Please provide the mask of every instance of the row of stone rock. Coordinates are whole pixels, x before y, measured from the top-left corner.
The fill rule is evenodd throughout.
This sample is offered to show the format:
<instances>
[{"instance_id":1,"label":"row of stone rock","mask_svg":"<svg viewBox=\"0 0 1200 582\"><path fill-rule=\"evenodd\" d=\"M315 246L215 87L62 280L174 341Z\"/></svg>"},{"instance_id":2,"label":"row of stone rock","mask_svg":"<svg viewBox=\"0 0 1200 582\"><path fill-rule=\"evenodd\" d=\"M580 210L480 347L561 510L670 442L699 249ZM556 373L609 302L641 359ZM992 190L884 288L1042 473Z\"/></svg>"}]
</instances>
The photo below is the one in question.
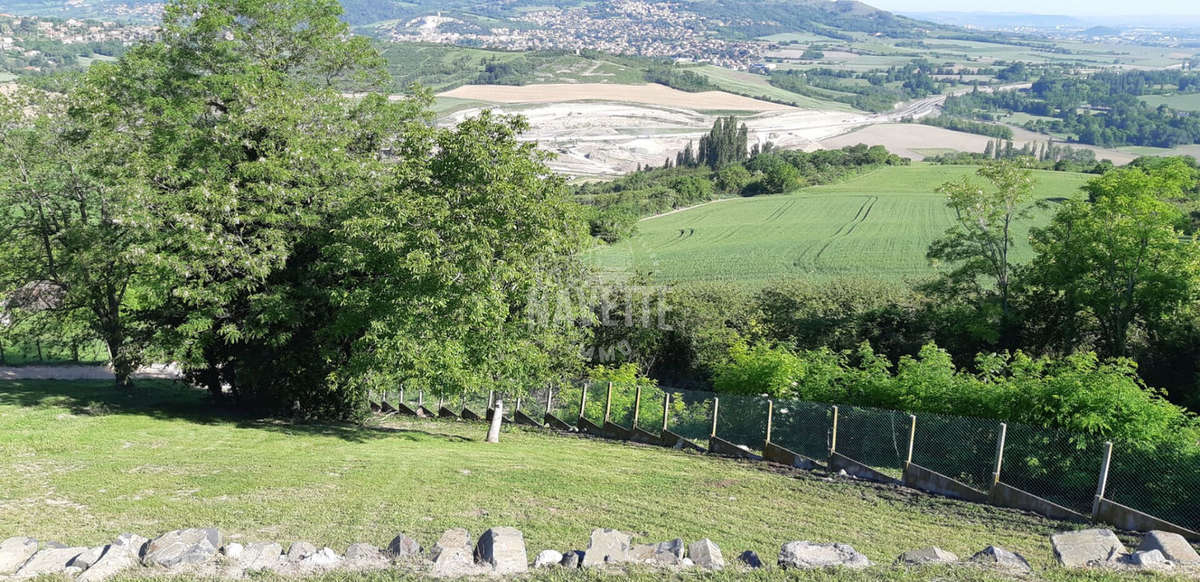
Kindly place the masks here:
<instances>
[{"instance_id":1,"label":"row of stone rock","mask_svg":"<svg viewBox=\"0 0 1200 582\"><path fill-rule=\"evenodd\" d=\"M214 528L177 530L151 540L132 534L122 534L111 545L92 547L69 547L52 542L41 544L30 538L10 538L0 543L0 575L23 580L46 574L66 574L81 582L99 582L125 570L140 567L235 579L253 571L268 571L286 575L302 575L336 568L354 570L380 569L402 564L415 571L441 577L518 574L529 570L524 535L513 527L490 528L475 542L465 528L448 529L427 552L413 539L401 533L383 550L367 543L351 544L343 556L328 547L320 549L306 542L294 542L285 552L279 543L225 543L220 532ZM609 529L593 530L586 550L544 550L536 555L532 567L596 567L620 564L640 564L676 569L696 567L719 571L727 566L719 546L706 538L686 545L681 538L654 544L633 544L631 534ZM1058 533L1050 538L1056 555L1063 566L1134 566L1143 568L1200 565L1200 555L1178 534L1150 531L1136 552L1129 553L1109 529ZM795 541L782 544L776 563L783 569L803 569L833 567L864 568L873 562L847 544ZM1018 572L1030 572L1030 565L1021 555L991 545L968 559L971 563ZM958 557L937 547L905 552L894 561L901 566L960 562ZM753 551L745 551L734 562L743 568L761 568L764 564Z\"/></svg>"},{"instance_id":2,"label":"row of stone rock","mask_svg":"<svg viewBox=\"0 0 1200 582\"><path fill-rule=\"evenodd\" d=\"M1060 564L1067 567L1129 567L1143 569L1169 569L1177 567L1200 567L1200 555L1181 534L1163 531L1150 531L1142 539L1137 549L1131 553L1110 529L1087 529L1056 534L1050 537L1055 555Z\"/></svg>"},{"instance_id":3,"label":"row of stone rock","mask_svg":"<svg viewBox=\"0 0 1200 582\"><path fill-rule=\"evenodd\" d=\"M448 529L427 552L411 537L399 534L383 549L364 543L351 544L343 556L328 547L320 549L306 542L293 542L286 552L279 543L227 543L215 528L175 530L152 540L133 534L123 534L109 545L93 547L69 547L53 542L40 544L32 538L10 538L0 543L0 576L23 580L46 574L66 574L81 582L100 582L124 570L143 568L216 577L237 578L254 571L268 571L286 575L303 575L336 568L355 570L380 569L402 564L415 571L439 577L518 574L527 571L529 566L523 533L513 527L492 527L474 542L465 528ZM544 550L535 556L532 567L586 568L613 565L647 565L673 569L698 568L721 570L727 566L719 546L707 538L686 545L681 538L653 544L634 544L630 534L610 529L593 530L586 550ZM873 562L847 544L794 541L782 545L777 562L781 568L868 567ZM991 546L974 557L972 561L1027 571L1030 567L1021 556ZM903 554L897 561L907 564L954 561L958 558L935 547ZM742 568L761 568L764 564L753 551L745 551L734 562Z\"/></svg>"}]
</instances>

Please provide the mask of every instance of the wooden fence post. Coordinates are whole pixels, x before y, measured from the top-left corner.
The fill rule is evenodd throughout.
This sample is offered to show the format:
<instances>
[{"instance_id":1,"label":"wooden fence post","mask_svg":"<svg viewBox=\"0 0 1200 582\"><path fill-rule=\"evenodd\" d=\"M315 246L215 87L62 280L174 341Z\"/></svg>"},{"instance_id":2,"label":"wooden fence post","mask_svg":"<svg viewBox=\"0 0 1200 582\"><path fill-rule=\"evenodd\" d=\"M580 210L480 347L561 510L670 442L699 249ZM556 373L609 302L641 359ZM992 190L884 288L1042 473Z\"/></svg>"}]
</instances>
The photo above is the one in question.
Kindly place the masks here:
<instances>
[{"instance_id":1,"label":"wooden fence post","mask_svg":"<svg viewBox=\"0 0 1200 582\"><path fill-rule=\"evenodd\" d=\"M584 418L586 402L588 385L585 381L581 390L581 400L579 410L579 417L580 419Z\"/></svg>"},{"instance_id":2,"label":"wooden fence post","mask_svg":"<svg viewBox=\"0 0 1200 582\"><path fill-rule=\"evenodd\" d=\"M711 427L710 438L716 437L717 431L717 424L719 405L719 398L713 397L713 403L712 420Z\"/></svg>"},{"instance_id":3,"label":"wooden fence post","mask_svg":"<svg viewBox=\"0 0 1200 582\"><path fill-rule=\"evenodd\" d=\"M633 413L632 428L637 428L640 412L640 403L642 392L642 388L639 384L636 388L635 399L635 404Z\"/></svg>"},{"instance_id":4,"label":"wooden fence post","mask_svg":"<svg viewBox=\"0 0 1200 582\"><path fill-rule=\"evenodd\" d=\"M515 401L514 409L514 413L520 411L521 402L521 398L517 397Z\"/></svg>"},{"instance_id":5,"label":"wooden fence post","mask_svg":"<svg viewBox=\"0 0 1200 582\"><path fill-rule=\"evenodd\" d=\"M1100 507L1100 501L1104 498L1106 491L1106 486L1109 473L1112 455L1113 443L1110 441L1106 441L1104 447L1103 459L1099 477L1097 491L1093 502L1092 513L1093 520L1097 517Z\"/></svg>"},{"instance_id":6,"label":"wooden fence post","mask_svg":"<svg viewBox=\"0 0 1200 582\"><path fill-rule=\"evenodd\" d=\"M494 401L495 390L489 390L488 402L487 406L487 410L492 410L494 407L495 399Z\"/></svg>"},{"instance_id":7,"label":"wooden fence post","mask_svg":"<svg viewBox=\"0 0 1200 582\"><path fill-rule=\"evenodd\" d=\"M547 395L545 409L545 414L549 415L551 413L552 405L553 390L552 386L548 385Z\"/></svg>"},{"instance_id":8,"label":"wooden fence post","mask_svg":"<svg viewBox=\"0 0 1200 582\"><path fill-rule=\"evenodd\" d=\"M423 390L418 391L418 409L422 407L423 407Z\"/></svg>"},{"instance_id":9,"label":"wooden fence post","mask_svg":"<svg viewBox=\"0 0 1200 582\"><path fill-rule=\"evenodd\" d=\"M773 418L773 400L768 399L767 404L767 413L766 430L764 444L764 451L771 442Z\"/></svg>"},{"instance_id":10,"label":"wooden fence post","mask_svg":"<svg viewBox=\"0 0 1200 582\"><path fill-rule=\"evenodd\" d=\"M839 411L838 406L835 405L831 407L832 409L832 419L831 428L830 447L829 451L831 458L836 451L838 427Z\"/></svg>"},{"instance_id":11,"label":"wooden fence post","mask_svg":"<svg viewBox=\"0 0 1200 582\"><path fill-rule=\"evenodd\" d=\"M403 402L404 404L404 389L402 386L399 390L398 398L398 402L402 404Z\"/></svg>"},{"instance_id":12,"label":"wooden fence post","mask_svg":"<svg viewBox=\"0 0 1200 582\"><path fill-rule=\"evenodd\" d=\"M915 415L910 415L910 430L905 467L912 463L914 447L917 418Z\"/></svg>"},{"instance_id":13,"label":"wooden fence post","mask_svg":"<svg viewBox=\"0 0 1200 582\"><path fill-rule=\"evenodd\" d=\"M1007 425L1003 421L1000 425L1000 430L997 443L997 447L994 464L993 481L993 486L999 483L1002 467L1003 457L1005 448Z\"/></svg>"},{"instance_id":14,"label":"wooden fence post","mask_svg":"<svg viewBox=\"0 0 1200 582\"><path fill-rule=\"evenodd\" d=\"M670 392L664 393L663 416L663 420L662 424L661 433L667 432L668 428L668 423L670 408Z\"/></svg>"},{"instance_id":15,"label":"wooden fence post","mask_svg":"<svg viewBox=\"0 0 1200 582\"><path fill-rule=\"evenodd\" d=\"M605 407L604 418L603 422L606 424L610 422L611 405L612 389L613 385L611 381L607 385L607 390Z\"/></svg>"}]
</instances>

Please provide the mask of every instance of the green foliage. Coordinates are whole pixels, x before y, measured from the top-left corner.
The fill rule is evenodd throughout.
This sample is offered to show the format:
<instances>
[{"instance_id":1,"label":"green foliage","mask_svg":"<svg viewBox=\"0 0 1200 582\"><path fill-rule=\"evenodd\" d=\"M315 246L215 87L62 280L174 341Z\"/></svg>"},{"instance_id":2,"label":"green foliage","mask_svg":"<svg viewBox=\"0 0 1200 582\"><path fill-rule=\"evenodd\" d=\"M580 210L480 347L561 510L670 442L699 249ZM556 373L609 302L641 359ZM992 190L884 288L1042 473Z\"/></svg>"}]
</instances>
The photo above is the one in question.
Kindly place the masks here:
<instances>
[{"instance_id":1,"label":"green foliage","mask_svg":"<svg viewBox=\"0 0 1200 582\"><path fill-rule=\"evenodd\" d=\"M1014 138L1012 129L1004 125L978 122L947 115L921 117L919 123L932 126L1008 140Z\"/></svg>"},{"instance_id":2,"label":"green foliage","mask_svg":"<svg viewBox=\"0 0 1200 582\"><path fill-rule=\"evenodd\" d=\"M710 82L707 77L696 72L667 65L651 65L644 73L644 77L647 82L656 83L687 92L699 92L716 90L720 88Z\"/></svg>"},{"instance_id":3,"label":"green foliage","mask_svg":"<svg viewBox=\"0 0 1200 582\"><path fill-rule=\"evenodd\" d=\"M725 167L718 171L716 176L715 183L716 187L721 191L730 194L740 193L751 181L752 177L749 171L742 164L733 164Z\"/></svg>"},{"instance_id":4,"label":"green foliage","mask_svg":"<svg viewBox=\"0 0 1200 582\"><path fill-rule=\"evenodd\" d=\"M1106 354L1126 356L1132 327L1153 329L1200 294L1200 245L1184 236L1185 218L1171 202L1196 185L1197 171L1177 158L1148 171L1137 167L1115 170L1093 180L1085 187L1092 201L1073 200L1064 205L1048 227L1034 230L1032 237L1036 255L1028 273L1028 285L1049 296L1048 302L1062 305L1056 311L1067 314L1065 325L1079 337L1085 327L1095 324L1100 344Z\"/></svg>"},{"instance_id":5,"label":"green foliage","mask_svg":"<svg viewBox=\"0 0 1200 582\"><path fill-rule=\"evenodd\" d=\"M719 390L784 398L921 412L989 418L1044 427L1057 427L1082 436L1133 443L1176 443L1193 446L1200 435L1200 423L1183 409L1167 402L1159 392L1146 387L1138 377L1134 363L1123 359L1100 361L1094 353L1079 353L1059 359L1029 356L1021 352L978 355L974 372L957 369L948 353L931 343L921 348L917 356L903 356L893 365L864 342L857 350L837 352L824 348L794 352L785 348L757 344L753 347L734 346L727 362L719 366L714 384Z\"/></svg>"},{"instance_id":6,"label":"green foliage","mask_svg":"<svg viewBox=\"0 0 1200 582\"><path fill-rule=\"evenodd\" d=\"M761 184L764 191L769 194L777 194L790 191L800 186L800 177L797 168L780 157L769 154L756 159L756 166L762 173Z\"/></svg>"}]
</instances>

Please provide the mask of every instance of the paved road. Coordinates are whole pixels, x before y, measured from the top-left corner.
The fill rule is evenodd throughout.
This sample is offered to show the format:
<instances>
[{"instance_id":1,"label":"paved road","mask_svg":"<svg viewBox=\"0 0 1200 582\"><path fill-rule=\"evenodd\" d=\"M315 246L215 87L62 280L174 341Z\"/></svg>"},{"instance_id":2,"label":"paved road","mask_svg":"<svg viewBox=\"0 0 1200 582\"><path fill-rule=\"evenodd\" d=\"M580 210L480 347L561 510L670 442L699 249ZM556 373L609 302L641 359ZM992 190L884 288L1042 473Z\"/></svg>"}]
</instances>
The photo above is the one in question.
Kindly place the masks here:
<instances>
[{"instance_id":1,"label":"paved road","mask_svg":"<svg viewBox=\"0 0 1200 582\"><path fill-rule=\"evenodd\" d=\"M28 366L0 367L0 380L113 380L114 376L111 370L104 366L91 366L77 365L75 366ZM181 372L177 366L156 364L141 368L134 374L134 378L153 379L176 379L181 377Z\"/></svg>"}]
</instances>

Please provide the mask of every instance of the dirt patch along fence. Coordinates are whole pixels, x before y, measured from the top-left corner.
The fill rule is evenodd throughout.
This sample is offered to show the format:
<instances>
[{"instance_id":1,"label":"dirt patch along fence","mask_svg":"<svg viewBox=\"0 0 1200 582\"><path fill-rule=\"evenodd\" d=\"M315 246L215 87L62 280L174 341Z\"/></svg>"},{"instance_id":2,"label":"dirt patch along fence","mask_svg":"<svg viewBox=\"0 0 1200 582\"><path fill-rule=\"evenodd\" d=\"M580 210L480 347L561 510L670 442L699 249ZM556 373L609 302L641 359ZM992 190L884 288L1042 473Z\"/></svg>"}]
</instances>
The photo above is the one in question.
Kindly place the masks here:
<instances>
[{"instance_id":1,"label":"dirt patch along fence","mask_svg":"<svg viewBox=\"0 0 1200 582\"><path fill-rule=\"evenodd\" d=\"M576 430L598 436L782 464L802 469L822 469L880 482L898 483L917 489L971 501L1026 510L1057 519L1100 522L1131 530L1167 530L1200 542L1200 455L1196 451L1167 449L1100 441L1054 429L1004 423L989 419L933 414L910 414L902 411L653 387L627 387L595 382L557 390L539 388L518 402L506 398L506 416L524 424L537 424L560 430ZM496 391L437 404L466 419L490 417ZM372 396L375 409L421 415L423 397L394 392Z\"/></svg>"}]
</instances>

